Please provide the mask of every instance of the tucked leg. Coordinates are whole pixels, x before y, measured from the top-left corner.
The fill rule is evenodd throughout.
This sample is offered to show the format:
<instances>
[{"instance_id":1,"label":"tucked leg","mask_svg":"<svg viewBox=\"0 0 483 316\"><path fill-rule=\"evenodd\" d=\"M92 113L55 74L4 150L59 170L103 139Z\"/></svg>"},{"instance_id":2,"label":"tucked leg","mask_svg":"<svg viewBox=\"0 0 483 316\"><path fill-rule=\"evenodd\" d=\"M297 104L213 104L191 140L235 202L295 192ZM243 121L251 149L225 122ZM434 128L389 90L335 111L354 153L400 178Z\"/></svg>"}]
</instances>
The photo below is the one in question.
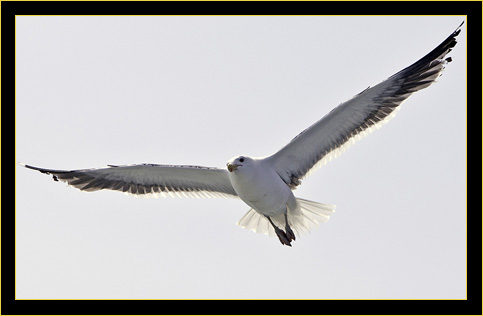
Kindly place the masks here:
<instances>
[{"instance_id":1,"label":"tucked leg","mask_svg":"<svg viewBox=\"0 0 483 316\"><path fill-rule=\"evenodd\" d=\"M291 247L290 240L292 240L287 237L286 233L275 225L269 216L266 216L266 219L267 218L274 229L280 241L283 245L286 245Z\"/></svg>"}]
</instances>

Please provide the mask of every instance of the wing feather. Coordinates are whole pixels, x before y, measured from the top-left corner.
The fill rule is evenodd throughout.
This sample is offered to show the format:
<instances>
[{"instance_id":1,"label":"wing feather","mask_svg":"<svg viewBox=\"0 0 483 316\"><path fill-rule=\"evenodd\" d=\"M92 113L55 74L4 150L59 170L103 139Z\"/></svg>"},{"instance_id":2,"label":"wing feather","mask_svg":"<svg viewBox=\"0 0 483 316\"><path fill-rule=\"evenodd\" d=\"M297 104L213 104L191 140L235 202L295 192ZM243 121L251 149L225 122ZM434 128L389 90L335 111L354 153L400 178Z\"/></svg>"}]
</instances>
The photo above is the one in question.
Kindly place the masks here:
<instances>
[{"instance_id":1,"label":"wing feather","mask_svg":"<svg viewBox=\"0 0 483 316\"><path fill-rule=\"evenodd\" d=\"M292 141L280 150L267 158L280 176L292 189L298 186L303 178L343 152L351 145L388 121L395 116L401 103L413 93L429 86L439 77L446 64L451 62L451 58L446 56L456 44L456 37L460 32L463 22L450 36L431 52L415 63L390 77L376 86L368 88L335 108L320 120L295 137Z\"/></svg>"},{"instance_id":2,"label":"wing feather","mask_svg":"<svg viewBox=\"0 0 483 316\"><path fill-rule=\"evenodd\" d=\"M229 179L227 171L223 169L197 166L181 166L169 165L141 164L139 165L116 166L111 165L107 168L95 169L73 170L69 171L39 168L28 165L23 165L28 168L52 175L55 181L61 181L81 190L91 192L105 189L114 190L136 195L194 197L237 197Z\"/></svg>"}]
</instances>

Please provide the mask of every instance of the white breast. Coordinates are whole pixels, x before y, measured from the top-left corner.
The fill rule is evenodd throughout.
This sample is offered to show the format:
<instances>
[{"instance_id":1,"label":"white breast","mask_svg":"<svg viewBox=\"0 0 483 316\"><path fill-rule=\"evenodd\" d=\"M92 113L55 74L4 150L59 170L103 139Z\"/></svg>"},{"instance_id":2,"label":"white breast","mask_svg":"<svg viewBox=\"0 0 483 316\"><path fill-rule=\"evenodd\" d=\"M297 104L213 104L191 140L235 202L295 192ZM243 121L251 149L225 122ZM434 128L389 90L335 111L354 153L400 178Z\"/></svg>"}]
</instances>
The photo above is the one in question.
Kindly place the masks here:
<instances>
[{"instance_id":1,"label":"white breast","mask_svg":"<svg viewBox=\"0 0 483 316\"><path fill-rule=\"evenodd\" d=\"M253 159L247 164L230 173L230 180L234 189L241 199L247 204L263 215L272 216L285 212L287 203L291 199L295 199L291 190L275 171L269 165L265 163L263 159Z\"/></svg>"}]
</instances>

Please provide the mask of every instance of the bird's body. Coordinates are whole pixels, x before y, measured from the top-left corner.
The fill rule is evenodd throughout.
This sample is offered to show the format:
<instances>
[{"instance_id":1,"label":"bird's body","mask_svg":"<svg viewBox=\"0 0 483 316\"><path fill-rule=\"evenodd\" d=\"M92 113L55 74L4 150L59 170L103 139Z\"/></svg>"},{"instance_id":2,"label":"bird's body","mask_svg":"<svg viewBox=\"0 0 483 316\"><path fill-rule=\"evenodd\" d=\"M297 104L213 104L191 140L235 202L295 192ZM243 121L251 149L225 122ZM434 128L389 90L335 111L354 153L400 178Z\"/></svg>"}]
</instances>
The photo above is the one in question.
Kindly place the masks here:
<instances>
[{"instance_id":1,"label":"bird's body","mask_svg":"<svg viewBox=\"0 0 483 316\"><path fill-rule=\"evenodd\" d=\"M321 119L305 130L273 155L262 158L253 158L242 156L231 159L227 164L227 169L204 167L148 164L125 166L109 166L109 168L66 171L41 168L25 165L28 168L52 175L55 181L63 181L81 190L92 191L107 189L138 195L205 197L238 197L252 208L238 222L239 226L258 232L277 236L283 244L291 246L291 242L300 234L307 232L321 223L327 221L334 211L335 206L310 201L295 197L293 191L307 175L341 153L350 145L391 119L399 109L400 104L413 93L429 86L439 77L446 64L451 62L451 58L446 56L456 44L456 37L460 32L461 24L450 36L431 52L410 66L400 71L379 84L365 90L335 108Z\"/></svg>"},{"instance_id":2,"label":"bird's body","mask_svg":"<svg viewBox=\"0 0 483 316\"><path fill-rule=\"evenodd\" d=\"M270 166L265 159L256 159L248 157L240 157L232 160L232 163L240 163L238 167L229 174L231 183L237 194L245 203L261 214L267 216L273 216L285 213L288 206L293 210L296 206L296 201L292 191L276 172ZM241 164L240 159L244 161Z\"/></svg>"}]
</instances>

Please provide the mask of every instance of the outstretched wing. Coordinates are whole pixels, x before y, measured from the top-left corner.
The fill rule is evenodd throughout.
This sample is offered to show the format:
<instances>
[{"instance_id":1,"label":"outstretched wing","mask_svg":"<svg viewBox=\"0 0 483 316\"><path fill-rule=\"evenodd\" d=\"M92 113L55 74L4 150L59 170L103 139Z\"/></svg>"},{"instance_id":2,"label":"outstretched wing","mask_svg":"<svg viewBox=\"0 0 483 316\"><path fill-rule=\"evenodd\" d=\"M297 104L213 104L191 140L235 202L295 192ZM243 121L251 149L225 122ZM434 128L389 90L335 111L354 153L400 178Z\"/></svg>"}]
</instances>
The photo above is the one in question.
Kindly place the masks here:
<instances>
[{"instance_id":1,"label":"outstretched wing","mask_svg":"<svg viewBox=\"0 0 483 316\"><path fill-rule=\"evenodd\" d=\"M317 169L327 162L341 154L347 147L366 135L374 129L380 127L396 114L400 104L413 93L429 86L439 77L446 64L451 62L451 58L446 56L456 44L456 37L460 32L462 23L452 34L435 49L415 63L395 74L379 84L363 91L351 99L339 105L320 120L295 137L292 141L276 153L266 158L285 182L293 189L300 184L300 180L310 172Z\"/></svg>"},{"instance_id":2,"label":"outstretched wing","mask_svg":"<svg viewBox=\"0 0 483 316\"><path fill-rule=\"evenodd\" d=\"M227 171L223 169L194 166L182 166L146 164L118 166L109 166L109 168L77 170L70 171L47 169L25 165L25 167L39 171L43 173L52 175L55 181L62 181L83 191L94 191L106 189L119 191L131 194L140 195L193 197L237 197L229 179Z\"/></svg>"}]
</instances>

